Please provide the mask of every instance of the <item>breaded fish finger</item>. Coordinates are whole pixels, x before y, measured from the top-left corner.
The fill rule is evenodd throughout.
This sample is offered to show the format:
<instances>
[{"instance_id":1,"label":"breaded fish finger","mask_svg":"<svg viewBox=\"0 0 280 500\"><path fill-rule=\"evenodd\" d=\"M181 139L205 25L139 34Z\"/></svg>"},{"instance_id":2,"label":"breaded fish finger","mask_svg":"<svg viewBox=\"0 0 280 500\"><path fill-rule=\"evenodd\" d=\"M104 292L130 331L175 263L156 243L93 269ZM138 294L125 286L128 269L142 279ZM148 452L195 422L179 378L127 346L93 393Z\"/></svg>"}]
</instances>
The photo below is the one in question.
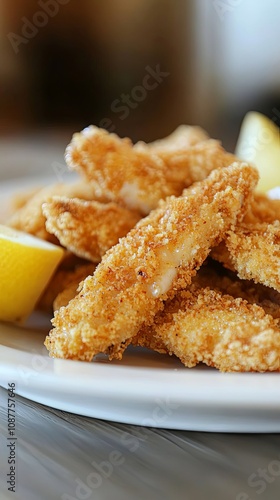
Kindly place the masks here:
<instances>
[{"instance_id":1,"label":"breaded fish finger","mask_svg":"<svg viewBox=\"0 0 280 500\"><path fill-rule=\"evenodd\" d=\"M218 247L212 250L211 256L216 260L224 265L229 270L237 272L240 279L254 280L255 283L261 283L280 292L280 280L278 274L278 264L280 256L280 200L273 200L264 194L255 193L251 203L242 223L237 226L234 231L229 233L225 241L221 243Z\"/></svg>"},{"instance_id":2,"label":"breaded fish finger","mask_svg":"<svg viewBox=\"0 0 280 500\"><path fill-rule=\"evenodd\" d=\"M65 306L77 295L80 283L85 280L88 276L92 275L96 267L92 264L86 264L79 267L71 274L70 273L68 277L67 284L65 281L63 288L61 286L59 292L55 298L53 302L53 311L58 310L60 307Z\"/></svg>"},{"instance_id":3,"label":"breaded fish finger","mask_svg":"<svg viewBox=\"0 0 280 500\"><path fill-rule=\"evenodd\" d=\"M10 202L11 206L12 213L14 213L25 206L35 194L39 192L42 188L42 186L38 186L36 187L30 188L23 191L20 191L16 193L12 196L11 203Z\"/></svg>"},{"instance_id":4,"label":"breaded fish finger","mask_svg":"<svg viewBox=\"0 0 280 500\"><path fill-rule=\"evenodd\" d=\"M94 355L107 350L110 346L122 343L136 335L143 324L150 324L157 312L163 308L163 302L190 283L193 276L206 258L211 248L224 237L226 233L246 212L251 195L258 179L257 171L246 163L237 162L228 168L213 171L208 179L185 191L184 196L177 198L173 197L161 203L159 208L138 223L134 229L116 245L106 253L93 276L86 279L79 294L65 307L56 312L53 322L54 328L44 343L52 356L91 361Z\"/></svg>"},{"instance_id":5,"label":"breaded fish finger","mask_svg":"<svg viewBox=\"0 0 280 500\"><path fill-rule=\"evenodd\" d=\"M170 354L174 354L188 367L193 367L200 362L227 372L242 372L255 371L259 372L272 371L280 371L280 330L277 322L260 307L254 304L249 304L244 300L231 297L208 288L196 289L192 286L190 290L179 293L166 307L163 313L159 313L151 330L151 334L160 340L168 347Z\"/></svg>"},{"instance_id":6,"label":"breaded fish finger","mask_svg":"<svg viewBox=\"0 0 280 500\"><path fill-rule=\"evenodd\" d=\"M182 149L187 148L195 144L208 140L209 138L208 134L201 128L197 126L180 125L168 136L150 143L147 143L140 141L134 146L134 150L144 150L156 153L157 152L161 152L173 150L173 151Z\"/></svg>"},{"instance_id":7,"label":"breaded fish finger","mask_svg":"<svg viewBox=\"0 0 280 500\"><path fill-rule=\"evenodd\" d=\"M56 271L44 292L40 298L37 305L37 309L43 311L51 313L58 307L58 301L54 307L54 302L59 294L74 283L76 285L76 289L80 282L90 275L94 272L96 266L93 264L82 264L77 266L73 269L68 269L61 267ZM75 295L73 293L72 299Z\"/></svg>"},{"instance_id":8,"label":"breaded fish finger","mask_svg":"<svg viewBox=\"0 0 280 500\"><path fill-rule=\"evenodd\" d=\"M215 262L211 261L201 267L192 281L191 290L207 288L224 295L229 295L236 299L238 298L245 300L250 304L255 304L262 308L266 314L268 314L277 320L277 326L280 327L280 294L276 291L263 285L255 283L251 281L239 279L234 273L229 273ZM109 348L107 352L110 359L122 359L123 352L125 351L129 344L145 347L164 354L168 353L168 349L162 338L158 337L153 333L153 329L149 327L143 327L132 340L122 345ZM165 310L161 313L159 313L158 318L165 316ZM172 303L176 304L175 297ZM172 311L169 305L169 313Z\"/></svg>"},{"instance_id":9,"label":"breaded fish finger","mask_svg":"<svg viewBox=\"0 0 280 500\"><path fill-rule=\"evenodd\" d=\"M263 308L266 313L271 315L275 320L276 318L280 326L280 293L273 289L259 283L255 283L251 280L244 280L239 278L235 273L228 271L218 264L210 259L209 263L201 268L195 277L193 281L198 287L203 288L207 287L236 298L242 298L251 304L255 304Z\"/></svg>"},{"instance_id":10,"label":"breaded fish finger","mask_svg":"<svg viewBox=\"0 0 280 500\"><path fill-rule=\"evenodd\" d=\"M59 293L56 297L53 302L53 311L55 311L61 308L62 307L67 306L70 301L77 295L80 283L88 276L93 273L89 273L85 276L81 277L81 279L76 281L74 281L68 284L66 288Z\"/></svg>"},{"instance_id":11,"label":"breaded fish finger","mask_svg":"<svg viewBox=\"0 0 280 500\"><path fill-rule=\"evenodd\" d=\"M119 238L125 236L135 225L141 217L140 213L123 208L112 202L105 204L93 201L84 201L77 198L53 197L51 200L43 205L43 213L46 218L46 228L49 233L53 234L57 237L61 244L76 255L94 262L99 262L106 251L118 242Z\"/></svg>"},{"instance_id":12,"label":"breaded fish finger","mask_svg":"<svg viewBox=\"0 0 280 500\"><path fill-rule=\"evenodd\" d=\"M229 165L235 161L236 157L224 151L218 142L214 140L205 141L192 146L176 150L170 149L156 150L134 146L128 138L121 139L117 136L97 127L92 126L87 128L78 134L74 134L72 141L66 149L65 159L70 169L76 170L95 186L100 188L108 198L129 208L137 210L146 215L153 209L157 207L159 200L171 195L180 196L183 189L189 186L196 181L203 180L212 170Z\"/></svg>"},{"instance_id":13,"label":"breaded fish finger","mask_svg":"<svg viewBox=\"0 0 280 500\"><path fill-rule=\"evenodd\" d=\"M85 182L75 182L77 183L67 184L60 183L44 187L37 192L17 211L13 215L7 223L11 227L34 235L42 239L56 243L57 239L45 229L45 218L42 212L42 204L47 201L55 195L73 197L77 197L86 200L90 200L95 199L95 192L94 187Z\"/></svg>"},{"instance_id":14,"label":"breaded fish finger","mask_svg":"<svg viewBox=\"0 0 280 500\"><path fill-rule=\"evenodd\" d=\"M280 292L280 275L279 271L280 253L280 222L278 220L270 224L265 222L259 223L246 223L238 225L233 232L230 230L224 243L213 250L211 254L213 258L224 264L227 268L237 272L238 276L242 279L252 280L256 283L261 283Z\"/></svg>"},{"instance_id":15,"label":"breaded fish finger","mask_svg":"<svg viewBox=\"0 0 280 500\"><path fill-rule=\"evenodd\" d=\"M264 222L271 223L277 220L280 220L280 199L270 199L267 195L259 193L255 193L248 211L244 218L244 222L249 223Z\"/></svg>"}]
</instances>

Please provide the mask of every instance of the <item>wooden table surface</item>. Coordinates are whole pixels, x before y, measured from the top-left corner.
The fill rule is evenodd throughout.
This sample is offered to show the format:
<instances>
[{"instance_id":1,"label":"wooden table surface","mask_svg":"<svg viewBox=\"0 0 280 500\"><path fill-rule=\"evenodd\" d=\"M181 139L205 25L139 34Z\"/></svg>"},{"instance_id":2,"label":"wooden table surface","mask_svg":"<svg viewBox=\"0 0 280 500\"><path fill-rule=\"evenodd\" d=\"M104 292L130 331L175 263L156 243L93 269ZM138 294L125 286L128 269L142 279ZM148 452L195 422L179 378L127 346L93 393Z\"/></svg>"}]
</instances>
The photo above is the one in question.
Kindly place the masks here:
<instances>
[{"instance_id":1,"label":"wooden table surface","mask_svg":"<svg viewBox=\"0 0 280 500\"><path fill-rule=\"evenodd\" d=\"M83 499L106 500L170 500L205 500L253 500L257 499L278 500L280 489L280 435L270 434L224 434L153 429L102 421L52 409L25 399L16 395L16 444L15 448L16 492L8 492L7 475L9 470L8 460L10 449L7 445L7 391L0 387L0 436L1 448L0 461L0 500L79 500Z\"/></svg>"}]
</instances>

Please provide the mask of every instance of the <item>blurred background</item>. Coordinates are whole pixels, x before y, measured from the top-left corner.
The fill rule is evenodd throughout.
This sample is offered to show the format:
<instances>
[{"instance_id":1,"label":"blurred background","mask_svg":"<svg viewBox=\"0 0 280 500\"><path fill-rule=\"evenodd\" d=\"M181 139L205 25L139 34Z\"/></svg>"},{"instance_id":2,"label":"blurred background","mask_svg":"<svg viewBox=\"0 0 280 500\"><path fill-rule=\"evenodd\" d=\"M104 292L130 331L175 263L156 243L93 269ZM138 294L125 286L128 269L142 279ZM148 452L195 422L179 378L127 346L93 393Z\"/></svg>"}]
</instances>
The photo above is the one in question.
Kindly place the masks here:
<instances>
[{"instance_id":1,"label":"blurred background","mask_svg":"<svg viewBox=\"0 0 280 500\"><path fill-rule=\"evenodd\" d=\"M276 0L100 0L25 0L14 2L0 0L0 167L2 178L14 176L14 165L21 160L23 172L28 173L38 170L38 151L40 155L41 171L50 170L49 163L63 161L63 151L72 134L90 124L99 125L122 136L129 136L135 141L140 140L150 141L168 134L181 123L199 124L213 136L221 139L228 149L233 150L243 116L249 110L259 110L280 123L280 2Z\"/></svg>"}]
</instances>

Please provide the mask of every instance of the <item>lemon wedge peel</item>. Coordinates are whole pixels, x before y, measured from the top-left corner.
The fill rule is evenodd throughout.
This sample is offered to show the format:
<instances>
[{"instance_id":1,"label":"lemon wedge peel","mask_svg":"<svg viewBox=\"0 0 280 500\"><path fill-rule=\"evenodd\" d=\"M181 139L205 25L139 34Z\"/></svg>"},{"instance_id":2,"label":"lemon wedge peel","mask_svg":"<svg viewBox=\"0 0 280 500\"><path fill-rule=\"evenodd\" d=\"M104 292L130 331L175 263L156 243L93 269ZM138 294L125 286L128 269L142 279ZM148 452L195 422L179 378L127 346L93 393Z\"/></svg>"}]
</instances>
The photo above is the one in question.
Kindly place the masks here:
<instances>
[{"instance_id":1,"label":"lemon wedge peel","mask_svg":"<svg viewBox=\"0 0 280 500\"><path fill-rule=\"evenodd\" d=\"M63 257L64 251L61 247L57 246L28 234L0 225L0 320L4 321L23 322L30 314L35 307L36 303Z\"/></svg>"},{"instance_id":2,"label":"lemon wedge peel","mask_svg":"<svg viewBox=\"0 0 280 500\"><path fill-rule=\"evenodd\" d=\"M257 168L260 175L260 179L257 187L257 191L262 192L266 192L275 187L280 185L280 129L272 120L258 112L248 112L245 117L242 124L235 152L236 156L243 160L254 164Z\"/></svg>"}]
</instances>

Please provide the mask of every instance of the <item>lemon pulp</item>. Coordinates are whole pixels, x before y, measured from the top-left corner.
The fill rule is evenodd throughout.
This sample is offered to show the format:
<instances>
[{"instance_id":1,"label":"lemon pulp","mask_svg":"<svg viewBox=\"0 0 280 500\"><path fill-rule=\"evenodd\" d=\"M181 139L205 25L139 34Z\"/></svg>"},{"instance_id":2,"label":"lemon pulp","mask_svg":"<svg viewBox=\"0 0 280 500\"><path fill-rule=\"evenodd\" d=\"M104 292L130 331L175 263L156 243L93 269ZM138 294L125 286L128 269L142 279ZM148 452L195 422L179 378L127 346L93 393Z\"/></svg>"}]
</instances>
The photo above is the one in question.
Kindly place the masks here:
<instances>
[{"instance_id":1,"label":"lemon pulp","mask_svg":"<svg viewBox=\"0 0 280 500\"><path fill-rule=\"evenodd\" d=\"M260 113L256 112L248 112L245 117L242 124L235 152L238 157L243 160L254 164L257 168L260 175L260 179L257 188L258 191L265 192L277 186L280 186L280 130L274 122Z\"/></svg>"},{"instance_id":2,"label":"lemon pulp","mask_svg":"<svg viewBox=\"0 0 280 500\"><path fill-rule=\"evenodd\" d=\"M31 235L0 225L0 320L17 322L22 321L32 312L36 303L62 258L64 253L62 248L37 238Z\"/></svg>"}]
</instances>

